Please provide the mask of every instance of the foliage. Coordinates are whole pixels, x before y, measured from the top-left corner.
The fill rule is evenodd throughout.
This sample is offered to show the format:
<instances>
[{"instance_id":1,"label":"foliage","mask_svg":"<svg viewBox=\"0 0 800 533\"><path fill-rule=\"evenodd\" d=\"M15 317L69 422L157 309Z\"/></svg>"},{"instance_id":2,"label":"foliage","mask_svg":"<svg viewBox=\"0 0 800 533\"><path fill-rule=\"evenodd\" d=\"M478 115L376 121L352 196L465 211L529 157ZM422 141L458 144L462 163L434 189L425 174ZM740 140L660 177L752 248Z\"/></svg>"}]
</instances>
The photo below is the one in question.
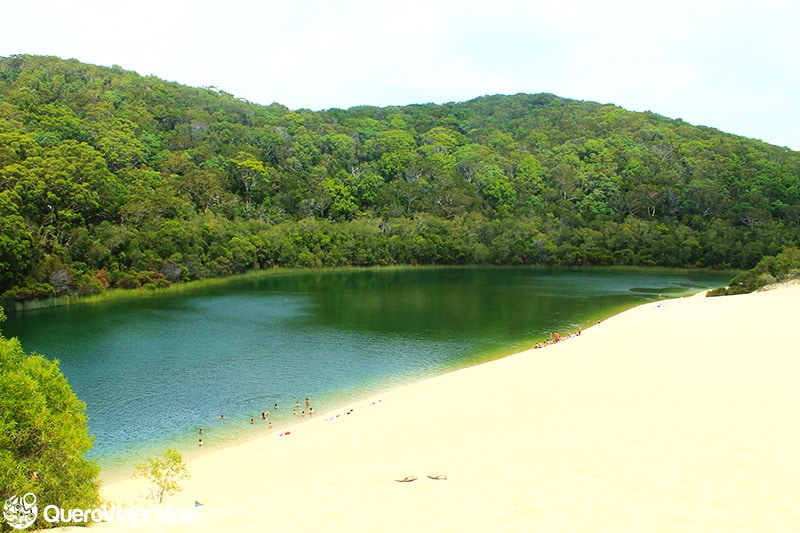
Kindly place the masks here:
<instances>
[{"instance_id":1,"label":"foliage","mask_svg":"<svg viewBox=\"0 0 800 533\"><path fill-rule=\"evenodd\" d=\"M147 459L146 463L138 464L135 470L134 477L140 477L150 482L151 486L149 496L157 504L163 503L164 498L181 491L180 482L191 477L181 455L175 448L168 448L161 457Z\"/></svg>"},{"instance_id":2,"label":"foliage","mask_svg":"<svg viewBox=\"0 0 800 533\"><path fill-rule=\"evenodd\" d=\"M0 60L0 295L20 300L70 294L93 294L117 287L155 288L177 282L279 266L361 266L406 263L464 264L639 265L751 268L763 257L800 244L800 153L648 113L633 113L615 106L565 99L547 94L480 97L470 102L383 108L359 107L315 112L252 104L217 90L187 87L115 68L106 68L50 57L19 55Z\"/></svg>"},{"instance_id":3,"label":"foliage","mask_svg":"<svg viewBox=\"0 0 800 533\"><path fill-rule=\"evenodd\" d=\"M36 495L39 502L58 505L64 508L96 508L99 499L98 466L84 457L93 444L86 425L85 404L76 397L58 366L58 362L52 362L39 355L26 355L17 339L0 338L0 502L15 495L21 496L30 492ZM53 527L39 516L36 527ZM0 307L0 317L4 316Z\"/></svg>"},{"instance_id":4,"label":"foliage","mask_svg":"<svg viewBox=\"0 0 800 533\"><path fill-rule=\"evenodd\" d=\"M713 290L709 292L708 296L717 296L750 293L769 285L793 280L800 279L800 248L790 246L775 256L767 256L761 259L755 267L734 277L727 287Z\"/></svg>"}]
</instances>

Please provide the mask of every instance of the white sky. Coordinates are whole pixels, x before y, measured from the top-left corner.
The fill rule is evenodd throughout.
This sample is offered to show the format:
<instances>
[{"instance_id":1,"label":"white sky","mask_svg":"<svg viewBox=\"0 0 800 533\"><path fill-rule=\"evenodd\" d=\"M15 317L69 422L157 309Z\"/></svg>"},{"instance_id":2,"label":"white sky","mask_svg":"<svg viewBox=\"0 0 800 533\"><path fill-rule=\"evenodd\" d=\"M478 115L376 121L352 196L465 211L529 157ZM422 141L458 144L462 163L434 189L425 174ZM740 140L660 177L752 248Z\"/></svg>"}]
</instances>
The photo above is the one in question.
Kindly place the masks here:
<instances>
[{"instance_id":1,"label":"white sky","mask_svg":"<svg viewBox=\"0 0 800 533\"><path fill-rule=\"evenodd\" d=\"M51 55L130 70L193 86L213 86L244 99L266 105L276 101L290 108L322 109L360 105L397 105L468 100L482 95L549 92L564 97L615 104L631 110L647 111L800 150L800 3L795 0L673 0L657 2L646 0L402 0L7 0L1 10L0 57L18 53Z\"/></svg>"}]
</instances>

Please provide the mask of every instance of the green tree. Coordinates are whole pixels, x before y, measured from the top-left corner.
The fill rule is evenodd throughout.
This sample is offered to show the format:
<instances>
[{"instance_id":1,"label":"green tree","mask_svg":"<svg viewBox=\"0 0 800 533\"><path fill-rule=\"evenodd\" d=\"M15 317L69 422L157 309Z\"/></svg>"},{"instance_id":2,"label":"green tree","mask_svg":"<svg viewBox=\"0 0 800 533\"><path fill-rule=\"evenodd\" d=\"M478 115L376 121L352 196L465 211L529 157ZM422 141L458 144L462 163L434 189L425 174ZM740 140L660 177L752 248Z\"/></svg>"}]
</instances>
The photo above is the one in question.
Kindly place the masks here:
<instances>
[{"instance_id":1,"label":"green tree","mask_svg":"<svg viewBox=\"0 0 800 533\"><path fill-rule=\"evenodd\" d=\"M38 226L38 231L49 245L53 241L61 245L68 228L115 215L121 192L117 177L109 171L101 155L88 144L67 141L43 151L40 155L30 156L17 165L12 165L0 171L15 187L22 199L25 215Z\"/></svg>"},{"instance_id":2,"label":"green tree","mask_svg":"<svg viewBox=\"0 0 800 533\"><path fill-rule=\"evenodd\" d=\"M513 186L503 173L501 169L495 165L488 165L479 177L479 181L481 186L481 194L496 211L499 216L504 216L508 214L516 204L517 200L517 193Z\"/></svg>"},{"instance_id":3,"label":"green tree","mask_svg":"<svg viewBox=\"0 0 800 533\"><path fill-rule=\"evenodd\" d=\"M400 130L388 130L379 134L365 145L365 149L371 158L377 160L377 168L387 181L404 175L407 169L413 165L418 159L416 142L410 133Z\"/></svg>"},{"instance_id":4,"label":"green tree","mask_svg":"<svg viewBox=\"0 0 800 533\"><path fill-rule=\"evenodd\" d=\"M11 287L15 280L23 276L32 265L34 256L34 239L27 227L24 218L20 216L18 206L21 201L16 191L0 191L0 294Z\"/></svg>"},{"instance_id":5,"label":"green tree","mask_svg":"<svg viewBox=\"0 0 800 533\"><path fill-rule=\"evenodd\" d=\"M55 504L65 508L92 508L97 506L99 499L98 466L84 456L92 445L92 438L88 432L85 404L77 398L59 368L57 361L52 362L39 355L25 354L18 340L0 337L0 501L33 492L40 504ZM41 513L35 527L53 527L42 520ZM0 319L4 317L0 307Z\"/></svg>"},{"instance_id":6,"label":"green tree","mask_svg":"<svg viewBox=\"0 0 800 533\"><path fill-rule=\"evenodd\" d=\"M332 156L332 161L329 169L333 171L341 169L350 172L357 166L356 151L356 145L354 139L348 135L339 133L323 137L322 140L323 149Z\"/></svg>"},{"instance_id":7,"label":"green tree","mask_svg":"<svg viewBox=\"0 0 800 533\"><path fill-rule=\"evenodd\" d=\"M95 136L95 145L105 157L110 170L115 171L125 167L137 168L146 160L147 147L135 136L135 125L125 119L109 119L103 123L103 127Z\"/></svg>"},{"instance_id":8,"label":"green tree","mask_svg":"<svg viewBox=\"0 0 800 533\"><path fill-rule=\"evenodd\" d=\"M124 225L139 227L146 224L158 225L161 218L187 218L194 211L188 199L181 197L169 181L159 173L151 170L137 169L127 171L124 175L126 179L128 195L126 200L120 208L120 217Z\"/></svg>"},{"instance_id":9,"label":"green tree","mask_svg":"<svg viewBox=\"0 0 800 533\"><path fill-rule=\"evenodd\" d=\"M234 179L235 183L235 190L241 194L244 199L244 211L245 215L249 215L254 214L254 208L262 204L267 194L267 186L269 182L268 169L262 162L254 158L243 152L240 152L235 159L230 161L230 173Z\"/></svg>"},{"instance_id":10,"label":"green tree","mask_svg":"<svg viewBox=\"0 0 800 533\"><path fill-rule=\"evenodd\" d=\"M340 180L333 178L328 178L322 181L320 185L326 189L327 193L331 200L327 215L334 220L342 220L340 219L350 220L354 218L358 211L358 204L350 189Z\"/></svg>"},{"instance_id":11,"label":"green tree","mask_svg":"<svg viewBox=\"0 0 800 533\"><path fill-rule=\"evenodd\" d=\"M174 448L168 448L160 457L150 458L144 463L138 464L135 470L134 477L145 478L150 484L149 497L157 504L163 503L164 497L176 494L181 490L180 482L191 477L187 467L180 453Z\"/></svg>"}]
</instances>

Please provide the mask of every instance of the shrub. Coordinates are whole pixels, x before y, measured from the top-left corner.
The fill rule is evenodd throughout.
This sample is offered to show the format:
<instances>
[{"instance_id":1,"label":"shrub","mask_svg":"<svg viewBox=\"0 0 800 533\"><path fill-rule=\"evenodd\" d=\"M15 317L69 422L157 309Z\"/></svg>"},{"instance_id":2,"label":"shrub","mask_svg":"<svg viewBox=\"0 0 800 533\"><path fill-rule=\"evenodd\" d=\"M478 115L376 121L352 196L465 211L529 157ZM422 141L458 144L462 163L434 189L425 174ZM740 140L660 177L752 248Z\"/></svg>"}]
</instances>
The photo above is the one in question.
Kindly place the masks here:
<instances>
[{"instance_id":1,"label":"shrub","mask_svg":"<svg viewBox=\"0 0 800 533\"><path fill-rule=\"evenodd\" d=\"M179 482L190 477L189 473L180 453L174 448L169 448L161 457L149 458L146 463L137 464L134 476L143 478L151 483L149 497L157 504L161 504L166 496L175 494L181 490Z\"/></svg>"},{"instance_id":2,"label":"shrub","mask_svg":"<svg viewBox=\"0 0 800 533\"><path fill-rule=\"evenodd\" d=\"M92 439L88 433L85 404L77 398L59 369L58 362L52 362L39 355L26 355L17 339L6 339L0 335L0 501L30 493L36 495L39 506L54 504L64 508L95 508L99 501L98 466L84 457L92 445ZM41 513L35 527L53 527L42 520Z\"/></svg>"},{"instance_id":3,"label":"shrub","mask_svg":"<svg viewBox=\"0 0 800 533\"><path fill-rule=\"evenodd\" d=\"M761 259L757 265L750 270L734 277L726 288L715 289L709 292L708 296L734 295L753 292L765 286L800 278L800 248L792 247L785 249L776 256L768 256Z\"/></svg>"}]
</instances>

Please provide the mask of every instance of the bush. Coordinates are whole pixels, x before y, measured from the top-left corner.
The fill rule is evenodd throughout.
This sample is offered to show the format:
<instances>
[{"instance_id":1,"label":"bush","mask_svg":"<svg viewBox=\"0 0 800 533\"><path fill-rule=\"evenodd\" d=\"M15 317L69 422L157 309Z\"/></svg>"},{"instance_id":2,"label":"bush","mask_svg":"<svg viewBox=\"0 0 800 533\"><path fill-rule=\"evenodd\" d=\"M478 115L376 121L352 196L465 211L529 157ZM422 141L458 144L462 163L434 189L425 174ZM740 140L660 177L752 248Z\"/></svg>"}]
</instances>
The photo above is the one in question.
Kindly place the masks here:
<instances>
[{"instance_id":1,"label":"bush","mask_svg":"<svg viewBox=\"0 0 800 533\"><path fill-rule=\"evenodd\" d=\"M752 269L734 277L726 288L720 288L709 292L707 296L714 296L743 294L753 292L765 286L800 278L800 248L792 247L785 249L776 256L766 256Z\"/></svg>"},{"instance_id":2,"label":"bush","mask_svg":"<svg viewBox=\"0 0 800 533\"><path fill-rule=\"evenodd\" d=\"M40 507L51 504L66 508L97 508L99 497L98 466L84 457L92 445L92 439L88 433L85 405L76 396L58 367L58 362L52 362L39 355L26 355L17 339L0 337L0 500L4 501L15 496L21 497L28 493L36 495ZM34 527L53 527L43 520L41 514Z\"/></svg>"},{"instance_id":3,"label":"bush","mask_svg":"<svg viewBox=\"0 0 800 533\"><path fill-rule=\"evenodd\" d=\"M4 298L10 298L18 301L22 301L48 298L56 295L56 291L54 287L48 283L44 283L38 282L29 278L20 287L8 290L3 295Z\"/></svg>"},{"instance_id":4,"label":"bush","mask_svg":"<svg viewBox=\"0 0 800 533\"><path fill-rule=\"evenodd\" d=\"M149 497L157 504L161 504L166 496L175 494L181 490L179 482L190 477L189 473L180 453L174 448L169 448L161 457L148 459L146 463L137 464L134 476L143 478L151 483Z\"/></svg>"}]
</instances>

